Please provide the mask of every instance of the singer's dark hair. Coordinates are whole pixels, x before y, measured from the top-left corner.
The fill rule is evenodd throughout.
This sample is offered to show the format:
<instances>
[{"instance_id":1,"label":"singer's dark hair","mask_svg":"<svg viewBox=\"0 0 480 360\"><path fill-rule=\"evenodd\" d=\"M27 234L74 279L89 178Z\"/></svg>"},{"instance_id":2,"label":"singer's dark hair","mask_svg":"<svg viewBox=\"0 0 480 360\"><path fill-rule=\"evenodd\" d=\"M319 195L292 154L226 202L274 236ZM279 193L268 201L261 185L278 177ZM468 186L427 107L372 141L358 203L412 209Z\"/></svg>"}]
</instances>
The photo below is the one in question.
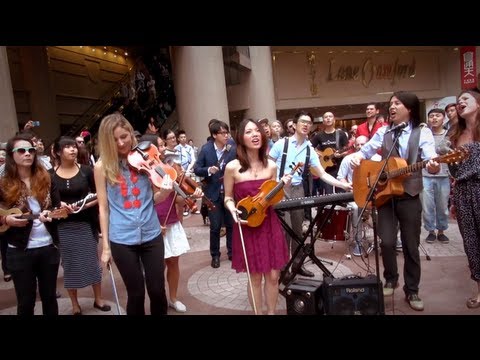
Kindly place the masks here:
<instances>
[{"instance_id":1,"label":"singer's dark hair","mask_svg":"<svg viewBox=\"0 0 480 360\"><path fill-rule=\"evenodd\" d=\"M421 123L420 112L420 102L417 96L413 93L405 91L398 91L394 92L389 101L390 102L393 97L395 97L402 102L403 105L409 110L410 114L410 120L412 124L412 128L418 127Z\"/></svg>"},{"instance_id":2,"label":"singer's dark hair","mask_svg":"<svg viewBox=\"0 0 480 360\"><path fill-rule=\"evenodd\" d=\"M442 109L438 108L434 108L432 109L428 112L427 116L428 118L430 114L435 113L439 113L443 115L444 117L445 115L445 111Z\"/></svg>"},{"instance_id":3,"label":"singer's dark hair","mask_svg":"<svg viewBox=\"0 0 480 360\"><path fill-rule=\"evenodd\" d=\"M252 123L257 127L261 137L262 145L258 150L259 158L265 168L268 166L267 148L268 146L267 137L264 128L258 124L255 120L250 118L242 120L238 126L238 130L236 134L236 138L235 141L237 145L237 158L240 163L241 167L239 172L242 173L251 168L251 163L248 157L247 150L245 143L244 137L245 133L245 129L248 123Z\"/></svg>"},{"instance_id":4,"label":"singer's dark hair","mask_svg":"<svg viewBox=\"0 0 480 360\"><path fill-rule=\"evenodd\" d=\"M310 117L310 118L313 124L314 119L312 114L311 113L306 111L307 110L302 110L298 112L294 115L293 121L296 125L298 121L298 119L302 116L306 116Z\"/></svg>"}]
</instances>

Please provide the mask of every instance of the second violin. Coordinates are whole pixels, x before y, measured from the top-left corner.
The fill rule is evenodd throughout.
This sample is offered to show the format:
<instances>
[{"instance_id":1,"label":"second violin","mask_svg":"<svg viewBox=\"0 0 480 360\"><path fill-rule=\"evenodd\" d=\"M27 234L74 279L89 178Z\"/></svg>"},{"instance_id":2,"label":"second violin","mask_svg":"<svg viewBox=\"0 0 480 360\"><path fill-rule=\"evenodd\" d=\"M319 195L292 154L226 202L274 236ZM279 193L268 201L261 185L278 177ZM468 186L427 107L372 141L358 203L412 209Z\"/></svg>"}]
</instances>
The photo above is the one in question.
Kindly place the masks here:
<instances>
[{"instance_id":1,"label":"second violin","mask_svg":"<svg viewBox=\"0 0 480 360\"><path fill-rule=\"evenodd\" d=\"M173 163L172 166L176 171L178 175L176 181L179 185L182 190L188 195L192 195L197 188L202 188L199 184L190 177L186 175L181 166L177 163ZM202 201L208 208L208 209L212 211L216 209L215 205L212 202L209 198L204 195L202 197ZM193 209L191 205L188 203L187 204L194 212L198 209ZM196 208L195 201L194 203Z\"/></svg>"}]
</instances>

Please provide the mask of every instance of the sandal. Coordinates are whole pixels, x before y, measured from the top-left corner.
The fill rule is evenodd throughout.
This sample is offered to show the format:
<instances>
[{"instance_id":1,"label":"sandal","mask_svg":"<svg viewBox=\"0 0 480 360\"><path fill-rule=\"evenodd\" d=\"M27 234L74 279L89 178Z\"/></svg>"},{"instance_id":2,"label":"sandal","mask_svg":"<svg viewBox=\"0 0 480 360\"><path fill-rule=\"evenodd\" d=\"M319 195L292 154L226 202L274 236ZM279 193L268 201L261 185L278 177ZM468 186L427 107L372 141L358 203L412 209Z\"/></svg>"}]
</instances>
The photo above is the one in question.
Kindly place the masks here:
<instances>
[{"instance_id":1,"label":"sandal","mask_svg":"<svg viewBox=\"0 0 480 360\"><path fill-rule=\"evenodd\" d=\"M466 303L467 308L472 309L479 308L480 306L480 301L476 298L469 298Z\"/></svg>"},{"instance_id":2,"label":"sandal","mask_svg":"<svg viewBox=\"0 0 480 360\"><path fill-rule=\"evenodd\" d=\"M12 280L12 276L9 274L5 275L4 276L4 281L6 282L10 282Z\"/></svg>"}]
</instances>

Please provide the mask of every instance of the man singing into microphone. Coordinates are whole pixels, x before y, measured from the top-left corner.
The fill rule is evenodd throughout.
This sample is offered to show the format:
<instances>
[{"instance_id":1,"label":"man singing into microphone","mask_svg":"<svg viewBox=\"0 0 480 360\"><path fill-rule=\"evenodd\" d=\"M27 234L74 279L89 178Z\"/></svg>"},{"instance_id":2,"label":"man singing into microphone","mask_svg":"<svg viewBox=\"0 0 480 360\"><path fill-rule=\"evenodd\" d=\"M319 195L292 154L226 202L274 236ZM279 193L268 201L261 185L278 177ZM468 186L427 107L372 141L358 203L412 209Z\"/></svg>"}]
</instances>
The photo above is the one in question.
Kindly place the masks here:
<instances>
[{"instance_id":1,"label":"man singing into microphone","mask_svg":"<svg viewBox=\"0 0 480 360\"><path fill-rule=\"evenodd\" d=\"M422 173L418 170L403 180L404 194L400 196L394 196L378 208L378 233L381 239L381 244L385 283L383 291L384 296L392 296L399 280L395 247L396 241L398 224L400 228L404 259L404 266L403 275L405 284L403 288L406 300L412 309L419 311L424 309L423 301L418 296L421 271L419 250L422 206L419 195L422 190ZM362 147L360 151L352 155L351 162L352 167L357 167L362 159L370 159L380 148L383 159L385 159L393 145L395 135L399 132L398 146L393 149L392 156L404 158L409 165L424 160L430 160L427 164L426 168L429 173L437 173L440 169L439 164L431 159L436 156L434 139L431 131L420 122L420 101L414 93L399 91L393 94L389 102L389 112L392 123L388 126L381 127L374 135L369 142ZM396 131L388 131L395 127Z\"/></svg>"}]
</instances>

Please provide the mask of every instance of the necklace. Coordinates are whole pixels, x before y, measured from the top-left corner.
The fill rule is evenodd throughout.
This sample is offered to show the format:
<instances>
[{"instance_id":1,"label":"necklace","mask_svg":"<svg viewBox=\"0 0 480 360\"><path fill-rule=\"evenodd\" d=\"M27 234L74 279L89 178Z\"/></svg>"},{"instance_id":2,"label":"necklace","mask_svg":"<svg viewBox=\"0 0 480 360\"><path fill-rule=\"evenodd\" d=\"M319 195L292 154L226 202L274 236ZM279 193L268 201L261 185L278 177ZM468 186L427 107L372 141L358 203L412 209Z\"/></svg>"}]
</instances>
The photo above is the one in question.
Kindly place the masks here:
<instances>
[{"instance_id":1,"label":"necklace","mask_svg":"<svg viewBox=\"0 0 480 360\"><path fill-rule=\"evenodd\" d=\"M257 178L258 176L259 169L252 166L251 169L252 175L253 173L254 178ZM262 169L261 167L260 172Z\"/></svg>"},{"instance_id":2,"label":"necklace","mask_svg":"<svg viewBox=\"0 0 480 360\"><path fill-rule=\"evenodd\" d=\"M134 186L131 191L131 195L135 196L135 200L132 201L128 200L128 186L125 177L121 174L117 177L120 182L120 188L121 194L124 198L124 208L127 209L136 208L140 208L141 204L141 200L138 199L139 194L140 196L141 190L135 185L138 181L138 177L136 173L130 168L130 180Z\"/></svg>"}]
</instances>

